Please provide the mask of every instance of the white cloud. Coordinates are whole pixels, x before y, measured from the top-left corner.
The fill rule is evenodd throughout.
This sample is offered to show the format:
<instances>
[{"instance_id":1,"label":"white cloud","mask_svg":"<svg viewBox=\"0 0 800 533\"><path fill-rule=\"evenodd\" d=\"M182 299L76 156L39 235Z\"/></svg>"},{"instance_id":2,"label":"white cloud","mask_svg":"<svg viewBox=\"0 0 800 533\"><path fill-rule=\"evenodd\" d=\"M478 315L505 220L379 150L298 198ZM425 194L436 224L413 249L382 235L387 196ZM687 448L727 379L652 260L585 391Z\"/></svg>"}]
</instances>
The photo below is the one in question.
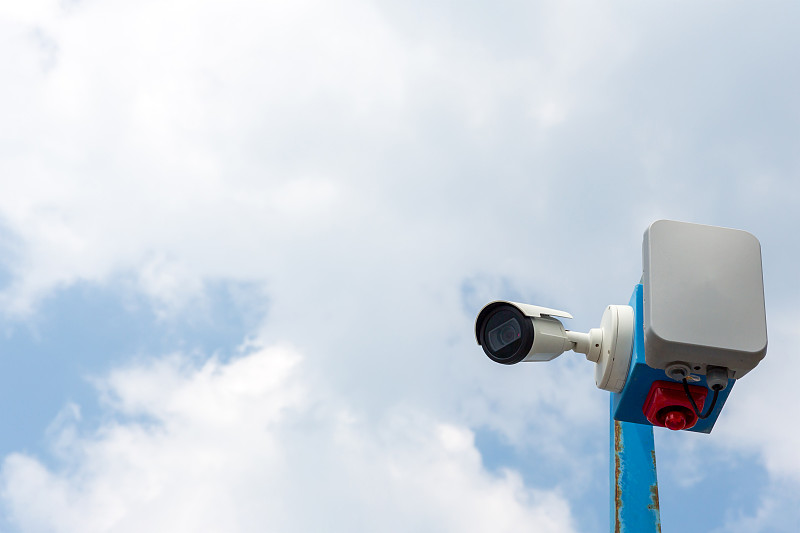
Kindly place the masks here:
<instances>
[{"instance_id":1,"label":"white cloud","mask_svg":"<svg viewBox=\"0 0 800 533\"><path fill-rule=\"evenodd\" d=\"M746 502L753 507L753 511L749 513L740 508L734 508L723 517L719 517L720 525L712 531L722 533L790 533L796 531L797 525L800 520L800 510L798 510L798 502L800 502L795 485L778 482L772 484L760 493L756 502Z\"/></svg>"},{"instance_id":2,"label":"white cloud","mask_svg":"<svg viewBox=\"0 0 800 533\"><path fill-rule=\"evenodd\" d=\"M68 407L51 439L61 466L51 470L34 457L16 453L5 458L2 473L3 502L14 523L24 531L341 531L517 531L521 529L545 532L574 532L569 506L560 494L527 488L517 473L507 470L496 476L484 470L470 429L422 414L398 411L371 426L344 398L316 380L294 350L270 347L242 355L225 364L214 359L200 365L179 355L116 370L100 382L108 399L111 419L97 427L78 431L75 426L75 407Z\"/></svg>"},{"instance_id":3,"label":"white cloud","mask_svg":"<svg viewBox=\"0 0 800 533\"><path fill-rule=\"evenodd\" d=\"M520 450L535 450L574 473L593 472L604 444L606 396L592 389L591 367L584 360L510 369L489 366L471 340L471 308L489 298L514 296L574 313L574 329L592 328L608 303L624 303L638 278L642 230L658 216L750 229L763 239L767 280L787 309L795 303L797 151L795 147L797 76L789 69L797 43L793 18L742 2L699 8L686 2L640 6L563 1L480 4L437 2L300 1L86 2L5 2L0 8L0 124L1 145L0 248L12 279L0 295L4 313L30 314L54 290L83 280L118 289L113 280L134 278L164 320L202 305L209 280L253 281L267 292L271 306L261 337L294 340L348 405L362 405L367 426L391 432L387 413L402 407L412 414L430 409L432 419L495 430ZM791 361L772 362L775 353L788 353L795 330L773 327L768 361L739 384L717 429L735 451L758 452L773 476L797 480L796 436L774 407L792 404ZM118 409L154 415L152 379L166 391L174 390L172 361L161 374L151 367ZM16 455L19 464L59 491L59 477ZM132 425L104 428L121 441L151 438ZM486 280L475 300L465 302L464 281ZM442 450L434 421L415 429ZM222 402L208 410L238 420L233 404ZM168 394L159 398L181 413L181 400ZM513 475L498 484L512 493Z\"/></svg>"},{"instance_id":4,"label":"white cloud","mask_svg":"<svg viewBox=\"0 0 800 533\"><path fill-rule=\"evenodd\" d=\"M756 450L760 452L766 468L779 483L788 481L800 484L800 457L797 452L800 447L800 431L791 414L791 406L796 403L796 381L800 371L800 363L794 355L793 341L798 335L797 314L793 309L782 314L771 314L769 326L770 341L767 355L757 368L738 382L727 405L724 415L715 431L720 446L751 451Z\"/></svg>"},{"instance_id":5,"label":"white cloud","mask_svg":"<svg viewBox=\"0 0 800 533\"><path fill-rule=\"evenodd\" d=\"M431 31L415 40L415 30L390 19L391 8L355 0L342 2L201 3L81 3L39 21L40 31L59 45L55 65L47 72L19 62L7 91L28 91L21 108L6 105L1 110L17 125L26 151L9 158L0 213L20 243L18 257L11 264L13 279L0 300L6 312L31 312L39 299L56 288L81 280L104 283L120 274L135 278L162 318L203 304L202 292L208 279L254 280L267 288L271 304L263 336L271 340L293 339L353 396L381 411L399 402L437 405L452 414L477 401L469 423L494 427L519 444L529 424L557 427L565 409L567 420L591 420L600 399L588 388L577 394L555 384L569 369L509 375L479 365L480 352L469 340L471 316L465 318L460 287L464 278L487 272L505 274L526 290L548 278L547 299L561 289L576 295L563 255L533 258L529 247L520 246L520 228L534 228L564 206L546 178L520 161L508 160L509 145L519 154L539 151L533 139L570 116L564 88L599 52L574 38L584 32L613 45L613 31L582 22L575 27L555 3L547 8L562 30L547 30L557 46L540 48L533 57L503 54L462 34ZM23 35L35 25L15 23L20 37L13 43L32 57L41 51ZM541 248L564 240L558 231L541 231L536 238ZM554 403L543 414L526 406L542 400ZM488 371L496 383L476 396ZM498 379L519 387L514 395L497 385ZM550 27L534 16L536 27ZM509 118L514 126L499 128Z\"/></svg>"},{"instance_id":6,"label":"white cloud","mask_svg":"<svg viewBox=\"0 0 800 533\"><path fill-rule=\"evenodd\" d=\"M530 56L505 57L466 36L428 33L420 41L371 2L178 2L81 2L66 10L53 3L46 18L8 18L10 41L2 61L8 68L8 82L0 91L0 118L9 125L2 140L20 149L6 157L0 215L22 244L19 259L11 265L15 279L3 298L5 309L24 313L52 288L79 280L104 281L119 271L137 270L156 257L167 256L202 277L273 278L292 275L314 263L345 270L372 254L380 263L372 267L383 272L400 262L404 268L449 257L436 271L455 275L494 263L472 253L476 242L492 242L499 251L514 248L516 236L500 232L479 213L499 209L509 212L509 223L528 224L546 220L555 208L547 200L561 195L547 188L545 175L507 160L508 147L537 156L536 138L569 116L568 92L583 65L596 64L598 51L575 37L588 34L613 47L611 28L571 23L568 14L551 5L547 14L557 27L535 20L553 43ZM51 68L40 69L41 43L33 33L55 44ZM511 256L504 268L527 278L531 265ZM502 121L514 120L507 132Z\"/></svg>"}]
</instances>

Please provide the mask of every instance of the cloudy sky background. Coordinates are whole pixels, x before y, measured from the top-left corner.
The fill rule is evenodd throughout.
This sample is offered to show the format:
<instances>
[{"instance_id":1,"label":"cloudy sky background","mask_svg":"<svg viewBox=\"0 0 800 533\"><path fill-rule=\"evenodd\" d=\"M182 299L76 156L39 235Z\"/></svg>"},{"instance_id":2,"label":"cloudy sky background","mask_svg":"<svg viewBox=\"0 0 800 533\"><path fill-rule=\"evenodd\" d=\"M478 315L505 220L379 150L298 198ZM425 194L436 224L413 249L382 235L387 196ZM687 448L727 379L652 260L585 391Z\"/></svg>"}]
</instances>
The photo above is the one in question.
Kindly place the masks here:
<instances>
[{"instance_id":1,"label":"cloudy sky background","mask_svg":"<svg viewBox=\"0 0 800 533\"><path fill-rule=\"evenodd\" d=\"M571 311L570 329L595 327L607 303L626 303L641 274L641 236L651 221L666 218L746 229L762 242L770 347L764 363L737 384L711 436L656 430L663 531L793 532L800 521L800 433L796 423L798 287L800 172L800 6L794 2L385 1L3 0L0 4L0 425L0 531L261 531L600 532L608 529L608 394L594 387L592 365L573 353L545 365L496 366L473 343L476 310L491 299L508 298Z\"/></svg>"}]
</instances>

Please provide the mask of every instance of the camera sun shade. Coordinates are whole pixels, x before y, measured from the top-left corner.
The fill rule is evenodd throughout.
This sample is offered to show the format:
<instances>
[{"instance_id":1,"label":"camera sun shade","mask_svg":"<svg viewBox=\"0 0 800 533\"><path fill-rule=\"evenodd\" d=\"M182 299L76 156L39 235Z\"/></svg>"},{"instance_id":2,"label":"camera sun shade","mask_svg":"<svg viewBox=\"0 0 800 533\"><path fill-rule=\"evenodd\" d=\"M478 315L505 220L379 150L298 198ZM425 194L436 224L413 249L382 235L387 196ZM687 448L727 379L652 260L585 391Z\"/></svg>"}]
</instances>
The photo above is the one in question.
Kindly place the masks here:
<instances>
[{"instance_id":1,"label":"camera sun shade","mask_svg":"<svg viewBox=\"0 0 800 533\"><path fill-rule=\"evenodd\" d=\"M687 363L694 373L705 374L707 365L728 367L731 378L738 379L754 368L766 354L767 339L760 243L751 233L739 230L664 220L653 222L645 233L643 245L644 335L646 365L656 369L663 369L674 363Z\"/></svg>"}]
</instances>

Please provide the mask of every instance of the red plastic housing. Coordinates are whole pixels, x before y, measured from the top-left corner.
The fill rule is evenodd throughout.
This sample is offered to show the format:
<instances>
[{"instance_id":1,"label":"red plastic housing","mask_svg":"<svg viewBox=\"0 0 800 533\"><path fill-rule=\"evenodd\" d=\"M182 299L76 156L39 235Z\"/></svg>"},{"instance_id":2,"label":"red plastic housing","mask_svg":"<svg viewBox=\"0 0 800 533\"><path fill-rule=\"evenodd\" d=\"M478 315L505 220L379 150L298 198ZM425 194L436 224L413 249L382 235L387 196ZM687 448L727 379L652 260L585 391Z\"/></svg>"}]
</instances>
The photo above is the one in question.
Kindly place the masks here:
<instances>
[{"instance_id":1,"label":"red plastic housing","mask_svg":"<svg viewBox=\"0 0 800 533\"><path fill-rule=\"evenodd\" d=\"M655 426L664 427L673 430L689 429L695 425L698 418L687 396L682 383L666 381L654 381L643 406L643 412L648 421ZM707 388L689 384L690 393L696 404L698 410L702 412L708 392Z\"/></svg>"}]
</instances>

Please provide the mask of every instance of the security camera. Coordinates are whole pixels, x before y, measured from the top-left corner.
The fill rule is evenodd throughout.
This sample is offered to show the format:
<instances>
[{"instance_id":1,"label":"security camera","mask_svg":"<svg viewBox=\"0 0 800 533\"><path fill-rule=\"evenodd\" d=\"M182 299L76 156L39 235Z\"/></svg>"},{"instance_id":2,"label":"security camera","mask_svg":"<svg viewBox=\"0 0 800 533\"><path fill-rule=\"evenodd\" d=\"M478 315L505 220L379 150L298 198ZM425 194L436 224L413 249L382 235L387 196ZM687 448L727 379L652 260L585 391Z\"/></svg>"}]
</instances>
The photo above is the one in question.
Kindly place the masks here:
<instances>
[{"instance_id":1,"label":"security camera","mask_svg":"<svg viewBox=\"0 0 800 533\"><path fill-rule=\"evenodd\" d=\"M568 312L528 304L505 301L495 301L486 305L478 315L475 326L476 340L489 358L498 363L509 365L525 361L549 361L569 350L584 354L588 360L597 363L595 377L598 388L618 393L623 389L630 364L633 345L634 313L630 306L612 305L607 307L601 320L601 326L584 333L566 330L559 318L573 318Z\"/></svg>"}]
</instances>

